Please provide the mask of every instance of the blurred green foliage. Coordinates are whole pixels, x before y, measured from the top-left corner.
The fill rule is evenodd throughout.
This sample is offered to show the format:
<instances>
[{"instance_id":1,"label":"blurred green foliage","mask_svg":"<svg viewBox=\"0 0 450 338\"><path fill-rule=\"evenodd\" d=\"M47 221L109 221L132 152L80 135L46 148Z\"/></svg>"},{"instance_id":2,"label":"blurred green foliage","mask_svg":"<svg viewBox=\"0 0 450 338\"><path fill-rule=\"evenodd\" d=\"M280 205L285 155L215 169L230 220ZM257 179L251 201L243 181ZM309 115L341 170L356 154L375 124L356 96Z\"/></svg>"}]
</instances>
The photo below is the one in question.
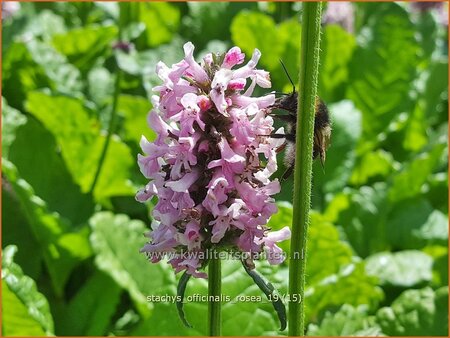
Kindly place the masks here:
<instances>
[{"instance_id":1,"label":"blurred green foliage","mask_svg":"<svg viewBox=\"0 0 450 338\"><path fill-rule=\"evenodd\" d=\"M2 335L206 335L206 302L185 303L186 316L195 328L184 328L172 303L147 301L147 295L175 295L177 278L167 264L150 265L138 251L146 241L143 235L150 222L148 216L150 207L134 202L134 192L145 183L136 163L141 134L152 140L154 133L147 127L146 114L151 108L151 88L159 82L153 70L159 59L168 64L181 60L183 43L190 40L196 45L197 57L237 45L249 56L255 47L262 51L260 66L270 71L274 91L291 91L291 86L278 60L282 58L294 82L297 76L301 26L299 3L120 3L21 3L19 12L3 19L2 108L2 315ZM408 3L353 3L355 25L352 33L333 23L323 25L319 93L329 106L333 123L333 134L324 169L314 163L313 208L307 256L306 314L310 335L448 335L448 82L447 27L440 22L438 10L416 10ZM279 335L276 316L269 302L230 302L223 304L223 333L227 335ZM226 261L223 267L223 293L231 297L261 294L237 262ZM118 100L118 121L94 192L90 192L108 126L118 64L124 75ZM279 212L269 222L274 230L292 223L291 182L286 181L278 198ZM257 267L284 295L287 291L288 262L275 268L261 262ZM190 280L186 294L206 293L207 283L203 280ZM134 45L128 52L114 49L120 25L122 38ZM282 243L283 250L289 251L288 243Z\"/></svg>"}]
</instances>

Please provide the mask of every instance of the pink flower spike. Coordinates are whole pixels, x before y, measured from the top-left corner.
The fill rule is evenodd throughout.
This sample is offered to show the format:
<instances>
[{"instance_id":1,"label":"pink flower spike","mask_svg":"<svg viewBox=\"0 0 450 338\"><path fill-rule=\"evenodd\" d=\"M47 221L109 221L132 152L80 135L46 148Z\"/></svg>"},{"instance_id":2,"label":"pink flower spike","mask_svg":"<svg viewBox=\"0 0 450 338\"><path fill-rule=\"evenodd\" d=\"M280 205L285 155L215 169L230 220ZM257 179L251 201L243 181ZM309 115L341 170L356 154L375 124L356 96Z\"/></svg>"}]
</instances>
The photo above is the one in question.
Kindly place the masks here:
<instances>
[{"instance_id":1,"label":"pink flower spike","mask_svg":"<svg viewBox=\"0 0 450 338\"><path fill-rule=\"evenodd\" d=\"M284 140L269 138L270 134L274 132L273 119L269 114L275 99L273 94L260 97L251 97L256 86L267 88L271 86L269 72L255 68L262 54L256 49L250 61L241 67L236 67L244 62L244 55L238 47L233 47L224 55L216 57L208 52L199 65L195 60L193 43L188 42L183 46L185 58L169 67L162 62L157 63L156 72L162 83L153 89L156 93L151 98L153 108L147 118L149 126L156 132L156 138L152 143L143 137L140 143L143 154L138 154L138 163L142 173L150 180L145 187L137 192L136 199L141 202L157 197L157 201L152 210L152 229L147 235L149 242L141 249L152 263L161 261L166 253L171 255L168 261L176 273L184 271L194 277L206 278L206 273L199 271L206 263L199 255L205 253L213 242L219 249L223 245L231 246L231 250L260 252L264 250L276 254L282 251L275 243L287 236L285 230L271 234L267 225L269 219L278 209L272 196L281 189L278 181L270 178L277 168L276 149ZM271 264L279 263L283 260L272 256L268 258Z\"/></svg>"}]
</instances>

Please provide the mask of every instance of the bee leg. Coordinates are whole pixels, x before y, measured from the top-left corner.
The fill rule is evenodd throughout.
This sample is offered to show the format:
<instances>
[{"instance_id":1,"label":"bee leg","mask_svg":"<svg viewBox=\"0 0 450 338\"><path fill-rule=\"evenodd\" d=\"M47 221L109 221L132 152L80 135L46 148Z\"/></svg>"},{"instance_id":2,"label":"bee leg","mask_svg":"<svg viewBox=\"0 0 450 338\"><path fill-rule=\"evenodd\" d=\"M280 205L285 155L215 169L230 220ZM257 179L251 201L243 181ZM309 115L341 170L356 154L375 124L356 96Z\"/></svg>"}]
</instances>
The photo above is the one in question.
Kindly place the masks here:
<instances>
[{"instance_id":1,"label":"bee leg","mask_svg":"<svg viewBox=\"0 0 450 338\"><path fill-rule=\"evenodd\" d=\"M286 170L283 174L280 180L280 182L282 182L289 178L292 174L294 169L294 166L290 166L290 167L286 169Z\"/></svg>"},{"instance_id":2,"label":"bee leg","mask_svg":"<svg viewBox=\"0 0 450 338\"><path fill-rule=\"evenodd\" d=\"M287 143L285 141L281 146L276 149L276 152L277 154L283 151L286 147Z\"/></svg>"},{"instance_id":3,"label":"bee leg","mask_svg":"<svg viewBox=\"0 0 450 338\"><path fill-rule=\"evenodd\" d=\"M279 114L271 113L268 115L273 116L273 117L286 122L290 122L292 123L296 122L296 116L289 114Z\"/></svg>"},{"instance_id":4,"label":"bee leg","mask_svg":"<svg viewBox=\"0 0 450 338\"><path fill-rule=\"evenodd\" d=\"M272 138L286 138L286 135L284 134L280 134L275 133L268 135Z\"/></svg>"},{"instance_id":5,"label":"bee leg","mask_svg":"<svg viewBox=\"0 0 450 338\"><path fill-rule=\"evenodd\" d=\"M284 138L288 141L293 142L295 142L295 134L280 134L275 133L268 135L272 138Z\"/></svg>"},{"instance_id":6,"label":"bee leg","mask_svg":"<svg viewBox=\"0 0 450 338\"><path fill-rule=\"evenodd\" d=\"M323 152L321 152L319 158L320 158L320 162L322 167L323 172L325 172L325 166L324 168L325 158L325 153Z\"/></svg>"}]
</instances>

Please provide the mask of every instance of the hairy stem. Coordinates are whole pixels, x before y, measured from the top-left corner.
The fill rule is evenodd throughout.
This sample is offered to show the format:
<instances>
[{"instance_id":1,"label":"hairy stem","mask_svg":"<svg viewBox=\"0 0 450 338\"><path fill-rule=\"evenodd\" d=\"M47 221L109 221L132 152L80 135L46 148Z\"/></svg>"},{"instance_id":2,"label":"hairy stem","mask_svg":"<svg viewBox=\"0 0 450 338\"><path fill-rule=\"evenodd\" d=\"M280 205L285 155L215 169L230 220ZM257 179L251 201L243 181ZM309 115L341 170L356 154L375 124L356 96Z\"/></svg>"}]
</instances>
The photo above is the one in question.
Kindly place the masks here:
<instances>
[{"instance_id":1,"label":"hairy stem","mask_svg":"<svg viewBox=\"0 0 450 338\"><path fill-rule=\"evenodd\" d=\"M208 336L221 336L221 303L220 299L221 293L221 262L219 257L214 257L209 261L208 268Z\"/></svg>"},{"instance_id":2,"label":"hairy stem","mask_svg":"<svg viewBox=\"0 0 450 338\"><path fill-rule=\"evenodd\" d=\"M296 153L294 180L293 213L292 236L290 251L289 290L290 297L288 322L289 328L289 336L304 336L304 295L307 235L311 197L312 160L315 107L318 73L322 2L303 2L300 71L299 77L300 89L298 99ZM299 302L292 301L300 298Z\"/></svg>"}]
</instances>

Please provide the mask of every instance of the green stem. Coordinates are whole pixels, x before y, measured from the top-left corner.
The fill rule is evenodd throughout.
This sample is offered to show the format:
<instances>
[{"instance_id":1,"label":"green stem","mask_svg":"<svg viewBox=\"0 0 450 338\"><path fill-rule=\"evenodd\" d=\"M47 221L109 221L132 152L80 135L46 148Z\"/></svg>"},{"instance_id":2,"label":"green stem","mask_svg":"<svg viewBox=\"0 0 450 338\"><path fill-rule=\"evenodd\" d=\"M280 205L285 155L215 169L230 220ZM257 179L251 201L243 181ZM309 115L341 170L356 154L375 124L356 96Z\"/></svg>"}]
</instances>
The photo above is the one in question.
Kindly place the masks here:
<instances>
[{"instance_id":1,"label":"green stem","mask_svg":"<svg viewBox=\"0 0 450 338\"><path fill-rule=\"evenodd\" d=\"M117 110L118 100L120 93L120 86L122 78L122 72L120 68L116 62L116 76L114 86L113 100L110 115L106 139L101 153L95 174L89 192L93 194L99 178L106 156L112 134L114 133L117 114ZM121 6L120 9L118 28L118 41L122 41L122 17L123 11Z\"/></svg>"},{"instance_id":2,"label":"green stem","mask_svg":"<svg viewBox=\"0 0 450 338\"><path fill-rule=\"evenodd\" d=\"M221 262L218 257L212 257L209 262L208 267L208 336L221 336L221 304L220 300L221 292ZM216 252L213 252L213 256Z\"/></svg>"},{"instance_id":3,"label":"green stem","mask_svg":"<svg viewBox=\"0 0 450 338\"><path fill-rule=\"evenodd\" d=\"M313 137L319 58L321 16L322 2L304 2L303 6L300 69L300 87L297 117L296 157L294 177L293 215L292 236L290 251L289 289L290 299L300 299L299 303L292 300L289 304L289 314L288 318L289 328L289 336L304 336L304 293L306 258L306 247L311 197L312 163Z\"/></svg>"}]
</instances>

